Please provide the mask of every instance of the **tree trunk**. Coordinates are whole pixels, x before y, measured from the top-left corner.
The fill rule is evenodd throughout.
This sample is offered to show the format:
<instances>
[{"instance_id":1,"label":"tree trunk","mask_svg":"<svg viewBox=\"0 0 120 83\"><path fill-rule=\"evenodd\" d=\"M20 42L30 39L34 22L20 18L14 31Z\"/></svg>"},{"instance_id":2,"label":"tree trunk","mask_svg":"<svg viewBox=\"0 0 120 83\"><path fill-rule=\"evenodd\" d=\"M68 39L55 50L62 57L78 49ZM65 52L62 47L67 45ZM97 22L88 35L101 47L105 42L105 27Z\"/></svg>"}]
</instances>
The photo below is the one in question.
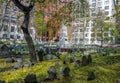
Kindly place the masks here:
<instances>
[{"instance_id":1,"label":"tree trunk","mask_svg":"<svg viewBox=\"0 0 120 83\"><path fill-rule=\"evenodd\" d=\"M29 26L28 28L29 24L30 16L30 12L31 12L34 6L34 3L32 2L30 2L29 6L24 6L26 5L21 4L21 0L12 0L15 5L24 13L24 20L21 26L22 32L23 30L24 37L27 43L29 50L30 56L30 60L32 64L33 64L37 63L37 59L34 45L32 38L30 35L29 31L28 30Z\"/></svg>"},{"instance_id":2,"label":"tree trunk","mask_svg":"<svg viewBox=\"0 0 120 83\"><path fill-rule=\"evenodd\" d=\"M32 64L38 63L37 62L37 61L35 49L33 41L31 36L30 35L29 30L28 32L28 28L30 17L30 13L28 11L27 13L23 13L25 14L24 17L24 21L21 27L22 30L24 34L24 37L27 43L29 50L30 56L30 60Z\"/></svg>"}]
</instances>

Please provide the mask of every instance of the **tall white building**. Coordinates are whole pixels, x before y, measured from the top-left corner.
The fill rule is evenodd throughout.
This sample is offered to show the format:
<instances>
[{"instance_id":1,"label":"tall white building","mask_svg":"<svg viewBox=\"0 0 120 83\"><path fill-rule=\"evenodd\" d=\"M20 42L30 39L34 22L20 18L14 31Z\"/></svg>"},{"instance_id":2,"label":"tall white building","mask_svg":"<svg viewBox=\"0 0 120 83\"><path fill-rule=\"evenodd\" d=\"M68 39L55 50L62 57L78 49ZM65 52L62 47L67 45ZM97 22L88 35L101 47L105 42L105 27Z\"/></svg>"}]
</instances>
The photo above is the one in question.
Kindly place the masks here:
<instances>
[{"instance_id":1,"label":"tall white building","mask_svg":"<svg viewBox=\"0 0 120 83\"><path fill-rule=\"evenodd\" d=\"M24 35L20 27L23 21L23 16L21 11L16 7L12 1L8 0L7 2L1 3L0 4L0 30L1 28L0 33L0 39L4 41L8 40L15 41L20 41L24 40ZM35 38L35 32L36 34L35 29L33 25L30 25L29 31L32 37L33 37L33 41Z\"/></svg>"},{"instance_id":2,"label":"tall white building","mask_svg":"<svg viewBox=\"0 0 120 83\"><path fill-rule=\"evenodd\" d=\"M107 18L108 17L111 19L107 22L115 22L115 20L112 16L115 14L114 1L115 0L87 0L89 4L90 7L89 10L90 17L84 16L84 17L79 14L81 13L76 13L76 9L77 11L81 10L80 7L81 4L80 4L79 0L75 0L73 4L74 4L73 8L71 9L73 9L72 16L76 17L75 18L71 24L72 24L73 32L71 38L71 43L72 45L77 44L77 45L80 44L96 44L101 45L101 41L99 40L94 39L94 37L92 35L93 31L92 33L93 23L93 18L95 18L97 13L100 11L104 11ZM108 42L107 43L107 44L112 42L110 41ZM108 35L112 37L114 37L110 35L110 34ZM91 18L90 19L90 20L87 19Z\"/></svg>"}]
</instances>

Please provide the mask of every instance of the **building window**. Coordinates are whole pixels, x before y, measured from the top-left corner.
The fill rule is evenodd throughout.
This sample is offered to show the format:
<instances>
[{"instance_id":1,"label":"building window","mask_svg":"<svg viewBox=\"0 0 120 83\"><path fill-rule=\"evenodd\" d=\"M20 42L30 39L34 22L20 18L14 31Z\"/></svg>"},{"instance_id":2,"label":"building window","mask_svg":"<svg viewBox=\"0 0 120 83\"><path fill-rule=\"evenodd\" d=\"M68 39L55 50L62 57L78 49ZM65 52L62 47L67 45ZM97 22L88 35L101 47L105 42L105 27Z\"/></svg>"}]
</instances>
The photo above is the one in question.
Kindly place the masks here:
<instances>
[{"instance_id":1,"label":"building window","mask_svg":"<svg viewBox=\"0 0 120 83\"><path fill-rule=\"evenodd\" d=\"M4 25L3 31L7 31L8 26L6 25Z\"/></svg>"},{"instance_id":2,"label":"building window","mask_svg":"<svg viewBox=\"0 0 120 83\"><path fill-rule=\"evenodd\" d=\"M86 28L86 32L89 32L90 29L88 28Z\"/></svg>"},{"instance_id":3,"label":"building window","mask_svg":"<svg viewBox=\"0 0 120 83\"><path fill-rule=\"evenodd\" d=\"M105 6L105 10L109 9L109 6Z\"/></svg>"},{"instance_id":4,"label":"building window","mask_svg":"<svg viewBox=\"0 0 120 83\"><path fill-rule=\"evenodd\" d=\"M105 15L109 15L109 11L105 11Z\"/></svg>"},{"instance_id":5,"label":"building window","mask_svg":"<svg viewBox=\"0 0 120 83\"><path fill-rule=\"evenodd\" d=\"M3 39L7 38L7 34L3 34Z\"/></svg>"},{"instance_id":6,"label":"building window","mask_svg":"<svg viewBox=\"0 0 120 83\"><path fill-rule=\"evenodd\" d=\"M13 39L14 39L14 35L10 35L10 38Z\"/></svg>"},{"instance_id":7,"label":"building window","mask_svg":"<svg viewBox=\"0 0 120 83\"><path fill-rule=\"evenodd\" d=\"M88 33L87 34L86 32L85 37L88 37Z\"/></svg>"},{"instance_id":8,"label":"building window","mask_svg":"<svg viewBox=\"0 0 120 83\"><path fill-rule=\"evenodd\" d=\"M105 5L109 4L109 0L106 0L105 3Z\"/></svg>"},{"instance_id":9,"label":"building window","mask_svg":"<svg viewBox=\"0 0 120 83\"><path fill-rule=\"evenodd\" d=\"M95 8L92 8L92 12L95 12Z\"/></svg>"},{"instance_id":10,"label":"building window","mask_svg":"<svg viewBox=\"0 0 120 83\"><path fill-rule=\"evenodd\" d=\"M13 11L17 11L17 8L15 7L13 7Z\"/></svg>"},{"instance_id":11,"label":"building window","mask_svg":"<svg viewBox=\"0 0 120 83\"><path fill-rule=\"evenodd\" d=\"M14 32L14 28L15 27L11 26L11 32Z\"/></svg>"},{"instance_id":12,"label":"building window","mask_svg":"<svg viewBox=\"0 0 120 83\"><path fill-rule=\"evenodd\" d=\"M102 10L102 7L98 7L98 10Z\"/></svg>"},{"instance_id":13,"label":"building window","mask_svg":"<svg viewBox=\"0 0 120 83\"><path fill-rule=\"evenodd\" d=\"M98 6L101 6L102 4L102 2L98 2Z\"/></svg>"},{"instance_id":14,"label":"building window","mask_svg":"<svg viewBox=\"0 0 120 83\"><path fill-rule=\"evenodd\" d=\"M96 13L92 13L92 16L96 16Z\"/></svg>"},{"instance_id":15,"label":"building window","mask_svg":"<svg viewBox=\"0 0 120 83\"><path fill-rule=\"evenodd\" d=\"M12 19L11 22L11 23L15 25L16 23L16 21Z\"/></svg>"},{"instance_id":16,"label":"building window","mask_svg":"<svg viewBox=\"0 0 120 83\"><path fill-rule=\"evenodd\" d=\"M10 9L10 6L5 7L8 9Z\"/></svg>"},{"instance_id":17,"label":"building window","mask_svg":"<svg viewBox=\"0 0 120 83\"><path fill-rule=\"evenodd\" d=\"M20 36L17 36L17 39L20 39Z\"/></svg>"},{"instance_id":18,"label":"building window","mask_svg":"<svg viewBox=\"0 0 120 83\"><path fill-rule=\"evenodd\" d=\"M92 0L92 2L95 2L97 0Z\"/></svg>"},{"instance_id":19,"label":"building window","mask_svg":"<svg viewBox=\"0 0 120 83\"><path fill-rule=\"evenodd\" d=\"M96 3L92 3L92 7L95 7L96 5Z\"/></svg>"}]
</instances>

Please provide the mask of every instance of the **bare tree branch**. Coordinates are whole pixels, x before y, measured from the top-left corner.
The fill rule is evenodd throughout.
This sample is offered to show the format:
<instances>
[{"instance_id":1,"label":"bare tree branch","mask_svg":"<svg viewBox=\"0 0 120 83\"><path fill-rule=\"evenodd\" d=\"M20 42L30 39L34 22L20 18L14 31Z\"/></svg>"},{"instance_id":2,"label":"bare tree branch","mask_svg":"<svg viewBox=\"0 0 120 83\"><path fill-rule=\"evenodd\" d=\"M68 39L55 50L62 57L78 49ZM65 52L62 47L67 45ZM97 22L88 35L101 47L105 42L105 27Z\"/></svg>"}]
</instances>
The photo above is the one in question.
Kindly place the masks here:
<instances>
[{"instance_id":1,"label":"bare tree branch","mask_svg":"<svg viewBox=\"0 0 120 83\"><path fill-rule=\"evenodd\" d=\"M34 3L32 1L29 6L26 6L22 5L20 1L18 0L12 0L17 7L24 12L30 12L33 8L34 7Z\"/></svg>"}]
</instances>

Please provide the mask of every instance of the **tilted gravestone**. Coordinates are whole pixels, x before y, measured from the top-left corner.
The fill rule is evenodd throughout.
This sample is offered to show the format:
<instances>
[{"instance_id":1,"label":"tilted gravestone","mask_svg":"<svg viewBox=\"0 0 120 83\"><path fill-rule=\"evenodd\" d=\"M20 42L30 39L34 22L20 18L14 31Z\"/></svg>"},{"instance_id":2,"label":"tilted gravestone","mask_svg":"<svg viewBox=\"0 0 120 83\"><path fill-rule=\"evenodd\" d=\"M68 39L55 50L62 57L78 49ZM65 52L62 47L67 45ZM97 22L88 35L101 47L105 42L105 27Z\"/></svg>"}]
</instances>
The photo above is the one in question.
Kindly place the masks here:
<instances>
[{"instance_id":1,"label":"tilted gravestone","mask_svg":"<svg viewBox=\"0 0 120 83\"><path fill-rule=\"evenodd\" d=\"M95 75L94 72L90 72L89 71L87 80L90 81L95 79Z\"/></svg>"},{"instance_id":2,"label":"tilted gravestone","mask_svg":"<svg viewBox=\"0 0 120 83\"><path fill-rule=\"evenodd\" d=\"M24 78L25 83L37 83L36 75L34 74L28 74L25 78L25 80Z\"/></svg>"},{"instance_id":3,"label":"tilted gravestone","mask_svg":"<svg viewBox=\"0 0 120 83\"><path fill-rule=\"evenodd\" d=\"M63 71L63 76L65 77L69 77L70 75L70 68L69 67L65 67Z\"/></svg>"},{"instance_id":4,"label":"tilted gravestone","mask_svg":"<svg viewBox=\"0 0 120 83\"><path fill-rule=\"evenodd\" d=\"M87 57L86 56L82 56L82 66L86 66L87 64Z\"/></svg>"},{"instance_id":5,"label":"tilted gravestone","mask_svg":"<svg viewBox=\"0 0 120 83\"><path fill-rule=\"evenodd\" d=\"M88 55L87 60L88 65L89 64L92 63L92 59L91 55Z\"/></svg>"}]
</instances>

